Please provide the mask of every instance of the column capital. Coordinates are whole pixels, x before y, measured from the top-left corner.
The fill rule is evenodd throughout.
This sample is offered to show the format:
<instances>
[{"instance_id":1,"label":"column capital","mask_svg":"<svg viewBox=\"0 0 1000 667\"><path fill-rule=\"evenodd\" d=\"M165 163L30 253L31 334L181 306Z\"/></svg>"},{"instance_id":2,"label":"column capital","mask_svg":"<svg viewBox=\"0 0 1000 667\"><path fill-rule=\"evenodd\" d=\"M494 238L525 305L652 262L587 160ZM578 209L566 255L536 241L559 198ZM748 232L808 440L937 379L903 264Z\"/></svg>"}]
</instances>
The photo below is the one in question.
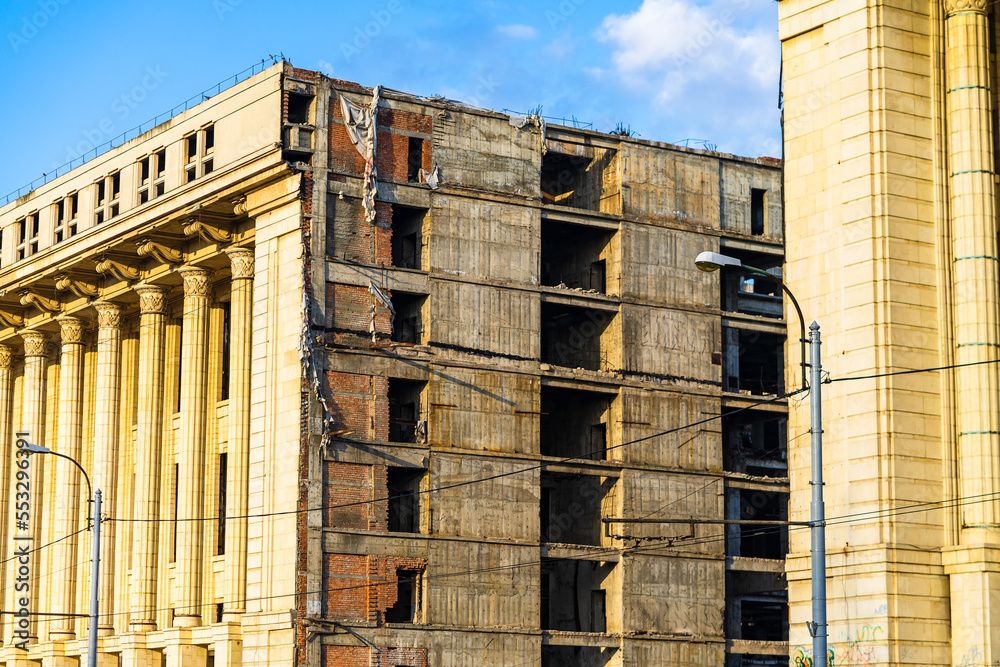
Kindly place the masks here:
<instances>
[{"instance_id":1,"label":"column capital","mask_svg":"<svg viewBox=\"0 0 1000 667\"><path fill-rule=\"evenodd\" d=\"M81 344L83 341L83 336L85 323L82 319L71 316L61 316L56 319L60 323L62 344Z\"/></svg>"},{"instance_id":2,"label":"column capital","mask_svg":"<svg viewBox=\"0 0 1000 667\"><path fill-rule=\"evenodd\" d=\"M0 344L0 369L10 369L12 366L14 352L14 348L5 344Z\"/></svg>"},{"instance_id":3,"label":"column capital","mask_svg":"<svg viewBox=\"0 0 1000 667\"><path fill-rule=\"evenodd\" d=\"M183 280L185 297L209 297L210 286L209 279L209 271L199 267L187 266L176 269L181 275Z\"/></svg>"},{"instance_id":4,"label":"column capital","mask_svg":"<svg viewBox=\"0 0 1000 667\"><path fill-rule=\"evenodd\" d=\"M950 16L956 13L963 12L972 12L986 14L987 0L945 0L946 15Z\"/></svg>"},{"instance_id":5,"label":"column capital","mask_svg":"<svg viewBox=\"0 0 1000 667\"><path fill-rule=\"evenodd\" d=\"M97 313L98 324L100 328L119 328L121 324L121 313L123 309L121 305L113 302L103 301L99 301L91 304Z\"/></svg>"},{"instance_id":6,"label":"column capital","mask_svg":"<svg viewBox=\"0 0 1000 667\"><path fill-rule=\"evenodd\" d=\"M24 343L24 351L25 357L43 357L47 356L46 346L50 338L49 334L38 331L25 331L20 334Z\"/></svg>"},{"instance_id":7,"label":"column capital","mask_svg":"<svg viewBox=\"0 0 1000 667\"><path fill-rule=\"evenodd\" d=\"M166 296L169 291L168 287L143 283L138 285L133 288L139 297L140 314L166 314Z\"/></svg>"},{"instance_id":8,"label":"column capital","mask_svg":"<svg viewBox=\"0 0 1000 667\"><path fill-rule=\"evenodd\" d=\"M253 248L235 247L224 250L229 257L231 261L233 280L242 279L252 279L254 276L254 252Z\"/></svg>"}]
</instances>

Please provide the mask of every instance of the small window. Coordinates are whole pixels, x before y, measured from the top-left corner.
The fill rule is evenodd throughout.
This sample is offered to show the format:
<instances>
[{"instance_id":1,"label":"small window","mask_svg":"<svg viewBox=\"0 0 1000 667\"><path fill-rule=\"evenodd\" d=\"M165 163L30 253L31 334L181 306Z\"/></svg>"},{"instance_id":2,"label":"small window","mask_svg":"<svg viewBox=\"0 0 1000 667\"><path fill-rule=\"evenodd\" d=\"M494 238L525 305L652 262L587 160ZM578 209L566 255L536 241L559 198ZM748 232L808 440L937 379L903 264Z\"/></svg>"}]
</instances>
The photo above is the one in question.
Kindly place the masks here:
<instances>
[{"instance_id":1,"label":"small window","mask_svg":"<svg viewBox=\"0 0 1000 667\"><path fill-rule=\"evenodd\" d=\"M118 200L120 193L120 172L116 172L110 176L111 186L111 200Z\"/></svg>"},{"instance_id":2,"label":"small window","mask_svg":"<svg viewBox=\"0 0 1000 667\"><path fill-rule=\"evenodd\" d=\"M410 137L408 141L407 181L411 183L419 182L419 172L422 166L423 156L423 142L420 138Z\"/></svg>"},{"instance_id":3,"label":"small window","mask_svg":"<svg viewBox=\"0 0 1000 667\"><path fill-rule=\"evenodd\" d=\"M189 163L194 162L198 155L197 148L197 134L192 134L185 138L186 154L186 162Z\"/></svg>"},{"instance_id":4,"label":"small window","mask_svg":"<svg viewBox=\"0 0 1000 667\"><path fill-rule=\"evenodd\" d=\"M222 340L221 378L221 400L225 400L229 399L230 367L231 306L231 302L223 302L220 304L223 315Z\"/></svg>"},{"instance_id":5,"label":"small window","mask_svg":"<svg viewBox=\"0 0 1000 667\"><path fill-rule=\"evenodd\" d=\"M227 496L226 492L228 471L227 467L228 461L227 453L219 453L219 483L217 495L218 500L217 505L217 555L225 555L226 530L226 513L227 509L226 504Z\"/></svg>"},{"instance_id":6,"label":"small window","mask_svg":"<svg viewBox=\"0 0 1000 667\"><path fill-rule=\"evenodd\" d=\"M98 182L97 187L97 195L96 200L98 205L104 205L105 203L106 192L105 183L103 179Z\"/></svg>"},{"instance_id":7,"label":"small window","mask_svg":"<svg viewBox=\"0 0 1000 667\"><path fill-rule=\"evenodd\" d=\"M397 584L397 598L395 604L385 611L385 621L391 623L413 623L416 617L416 613L419 609L418 589L421 577L421 572L417 570L411 570L399 568L396 572Z\"/></svg>"},{"instance_id":8,"label":"small window","mask_svg":"<svg viewBox=\"0 0 1000 667\"><path fill-rule=\"evenodd\" d=\"M17 260L23 260L38 252L39 214L37 211L14 223L16 226L16 256Z\"/></svg>"},{"instance_id":9,"label":"small window","mask_svg":"<svg viewBox=\"0 0 1000 667\"><path fill-rule=\"evenodd\" d=\"M766 190L760 189L751 189L751 234L756 235L764 235L765 231L766 215L765 211L766 207Z\"/></svg>"},{"instance_id":10,"label":"small window","mask_svg":"<svg viewBox=\"0 0 1000 667\"><path fill-rule=\"evenodd\" d=\"M190 183L202 176L212 173L214 169L214 162L213 158L215 141L214 132L214 125L209 125L199 131L191 134L184 138L184 183ZM161 187L156 187L157 193L161 195Z\"/></svg>"},{"instance_id":11,"label":"small window","mask_svg":"<svg viewBox=\"0 0 1000 667\"><path fill-rule=\"evenodd\" d=\"M166 170L166 152L164 148L154 154L155 162L155 170L156 178L161 179L165 176Z\"/></svg>"},{"instance_id":12,"label":"small window","mask_svg":"<svg viewBox=\"0 0 1000 667\"><path fill-rule=\"evenodd\" d=\"M96 182L95 225L100 224L117 216L120 212L121 172L116 172Z\"/></svg>"},{"instance_id":13,"label":"small window","mask_svg":"<svg viewBox=\"0 0 1000 667\"><path fill-rule=\"evenodd\" d=\"M204 153L208 153L214 150L214 125L212 125L207 127L204 131Z\"/></svg>"}]
</instances>

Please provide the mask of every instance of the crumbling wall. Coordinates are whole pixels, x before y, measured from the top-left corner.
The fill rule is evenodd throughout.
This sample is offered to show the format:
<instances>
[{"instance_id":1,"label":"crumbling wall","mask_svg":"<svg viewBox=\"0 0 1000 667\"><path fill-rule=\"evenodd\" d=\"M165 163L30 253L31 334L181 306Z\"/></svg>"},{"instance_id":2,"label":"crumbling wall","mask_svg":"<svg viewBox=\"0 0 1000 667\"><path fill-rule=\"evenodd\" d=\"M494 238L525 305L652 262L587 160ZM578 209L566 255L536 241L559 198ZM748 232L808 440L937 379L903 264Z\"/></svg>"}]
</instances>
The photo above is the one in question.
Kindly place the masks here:
<instances>
[{"instance_id":1,"label":"crumbling wall","mask_svg":"<svg viewBox=\"0 0 1000 667\"><path fill-rule=\"evenodd\" d=\"M397 602L397 568L420 573L427 567L426 559L385 556L326 553L323 560L324 568L324 587L326 591L325 617L338 620L357 621L380 624L384 623L384 613Z\"/></svg>"},{"instance_id":2,"label":"crumbling wall","mask_svg":"<svg viewBox=\"0 0 1000 667\"><path fill-rule=\"evenodd\" d=\"M349 528L366 530L387 531L388 504L387 497L387 467L383 465L369 465L328 461L324 465L323 503L324 509L323 526L328 527Z\"/></svg>"},{"instance_id":3,"label":"crumbling wall","mask_svg":"<svg viewBox=\"0 0 1000 667\"><path fill-rule=\"evenodd\" d=\"M538 452L539 381L537 377L490 370L473 370L458 368L434 368L428 386L428 442L433 445L514 453L533 454Z\"/></svg>"},{"instance_id":4,"label":"crumbling wall","mask_svg":"<svg viewBox=\"0 0 1000 667\"><path fill-rule=\"evenodd\" d=\"M651 391L622 386L617 403L620 407L621 438L626 442L645 438L655 433L697 422L721 414L720 399L710 395L691 394L669 391ZM635 445L621 448L615 458L634 464L717 472L722 470L722 444L718 422L709 422L696 429L682 429L676 432L649 439Z\"/></svg>"},{"instance_id":5,"label":"crumbling wall","mask_svg":"<svg viewBox=\"0 0 1000 667\"><path fill-rule=\"evenodd\" d=\"M333 283L327 283L327 335L326 342L349 347L371 348L372 342L372 308L375 307L375 332L377 341L384 342L389 340L391 333L390 311L378 302L367 286L356 286Z\"/></svg>"},{"instance_id":6,"label":"crumbling wall","mask_svg":"<svg viewBox=\"0 0 1000 667\"><path fill-rule=\"evenodd\" d=\"M641 632L722 638L725 594L725 561L721 559L707 559L693 558L686 554L682 556L664 555L647 555L636 553L623 560L623 594L628 601L624 610L623 632Z\"/></svg>"},{"instance_id":7,"label":"crumbling wall","mask_svg":"<svg viewBox=\"0 0 1000 667\"><path fill-rule=\"evenodd\" d=\"M621 145L622 173L622 213L626 218L641 219L657 224L662 221L673 221L690 225L697 228L720 229L719 210L720 195L719 186L719 162L718 158L624 142Z\"/></svg>"},{"instance_id":8,"label":"crumbling wall","mask_svg":"<svg viewBox=\"0 0 1000 667\"><path fill-rule=\"evenodd\" d=\"M756 189L766 192L764 217L765 221L762 236L768 237L768 241L777 242L783 241L783 215L781 205L781 171L777 169L765 169L758 166L729 161L722 161L722 214L721 225L723 229L749 235L753 234L751 223L751 190Z\"/></svg>"},{"instance_id":9,"label":"crumbling wall","mask_svg":"<svg viewBox=\"0 0 1000 667\"><path fill-rule=\"evenodd\" d=\"M539 174L541 163L540 147L541 143L540 131L536 126L529 124L520 129L513 127L506 118L498 118L472 113L460 113L453 110L441 110L436 116L434 126L435 161L440 166L443 183L450 186L504 193L526 198L539 196Z\"/></svg>"},{"instance_id":10,"label":"crumbling wall","mask_svg":"<svg viewBox=\"0 0 1000 667\"><path fill-rule=\"evenodd\" d=\"M429 229L428 249L430 270L464 276L478 276L497 281L510 281L526 283L537 282L540 217L538 209L520 205L440 195L432 195L431 204L434 214L434 223Z\"/></svg>"},{"instance_id":11,"label":"crumbling wall","mask_svg":"<svg viewBox=\"0 0 1000 667\"><path fill-rule=\"evenodd\" d=\"M493 538L538 540L539 473L537 469L515 474L509 474L530 467L524 462L510 461L502 458L474 456L466 453L453 455L434 453L428 481L430 487L442 489L432 495L433 533L480 538ZM469 486L448 487L457 484L491 477L496 475L508 475ZM435 561L447 566L462 562Z\"/></svg>"},{"instance_id":12,"label":"crumbling wall","mask_svg":"<svg viewBox=\"0 0 1000 667\"><path fill-rule=\"evenodd\" d=\"M699 233L623 221L618 235L622 248L621 253L624 260L621 266L621 296L627 299L640 299L653 305L682 307L701 306L717 307L719 303L718 277L700 270L694 264L694 258L704 250L717 250L717 241Z\"/></svg>"},{"instance_id":13,"label":"crumbling wall","mask_svg":"<svg viewBox=\"0 0 1000 667\"><path fill-rule=\"evenodd\" d=\"M622 347L623 371L640 376L656 377L676 383L700 386L704 388L719 388L721 367L712 364L713 354L720 354L721 324L717 316L677 310L622 304L619 317L622 321Z\"/></svg>"},{"instance_id":14,"label":"crumbling wall","mask_svg":"<svg viewBox=\"0 0 1000 667\"><path fill-rule=\"evenodd\" d=\"M408 174L414 166L430 172L433 164L432 146L433 116L397 108L404 103L385 99L378 111L377 158L378 176L382 180L404 183L408 182ZM420 141L422 146L419 165L411 165L409 158L409 146L411 138Z\"/></svg>"},{"instance_id":15,"label":"crumbling wall","mask_svg":"<svg viewBox=\"0 0 1000 667\"><path fill-rule=\"evenodd\" d=\"M539 357L538 326L540 314L540 302L538 294L463 282L435 281L429 299L430 306L428 326L430 343L473 351L531 359Z\"/></svg>"},{"instance_id":16,"label":"crumbling wall","mask_svg":"<svg viewBox=\"0 0 1000 667\"><path fill-rule=\"evenodd\" d=\"M539 608L538 547L482 543L467 541L433 540L428 543L428 567L425 577L434 584L428 587L423 622L431 625L444 624L476 628L506 626L524 628L539 628Z\"/></svg>"},{"instance_id":17,"label":"crumbling wall","mask_svg":"<svg viewBox=\"0 0 1000 667\"><path fill-rule=\"evenodd\" d=\"M395 648L381 647L377 648L350 646L327 645L323 647L322 660L323 667L428 667L427 650L420 648Z\"/></svg>"},{"instance_id":18,"label":"crumbling wall","mask_svg":"<svg viewBox=\"0 0 1000 667\"><path fill-rule=\"evenodd\" d=\"M370 223L365 220L364 210L361 198L345 196L341 198L338 194L328 193L326 219L327 255L348 261L384 265L392 264L391 227L392 213L391 204L378 200L375 205L376 215L375 220Z\"/></svg>"},{"instance_id":19,"label":"crumbling wall","mask_svg":"<svg viewBox=\"0 0 1000 667\"><path fill-rule=\"evenodd\" d=\"M362 440L387 440L389 436L389 419L388 378L380 375L370 375L331 371L326 372L327 389L332 411L334 431L351 431L345 437Z\"/></svg>"}]
</instances>

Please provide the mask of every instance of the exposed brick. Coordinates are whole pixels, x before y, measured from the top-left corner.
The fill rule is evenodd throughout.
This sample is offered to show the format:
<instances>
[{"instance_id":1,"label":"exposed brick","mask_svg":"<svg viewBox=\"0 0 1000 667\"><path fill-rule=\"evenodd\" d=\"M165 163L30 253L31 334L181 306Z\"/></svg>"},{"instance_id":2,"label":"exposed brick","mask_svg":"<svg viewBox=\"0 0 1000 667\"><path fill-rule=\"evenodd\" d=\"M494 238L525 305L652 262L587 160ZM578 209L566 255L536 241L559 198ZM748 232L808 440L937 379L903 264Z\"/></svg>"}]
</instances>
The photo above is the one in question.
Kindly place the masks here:
<instances>
[{"instance_id":1,"label":"exposed brick","mask_svg":"<svg viewBox=\"0 0 1000 667\"><path fill-rule=\"evenodd\" d=\"M326 340L338 345L367 348L371 346L372 340L370 331L372 314L372 307L376 304L375 298L366 287L346 285L335 283L327 283L326 306L327 319L326 326L328 333ZM389 310L380 305L376 305L375 322L376 342L388 341L391 337L391 326Z\"/></svg>"},{"instance_id":2,"label":"exposed brick","mask_svg":"<svg viewBox=\"0 0 1000 667\"><path fill-rule=\"evenodd\" d=\"M394 648L380 647L379 651L367 647L339 646L328 645L323 647L322 663L323 667L427 667L427 650L418 648Z\"/></svg>"},{"instance_id":3,"label":"exposed brick","mask_svg":"<svg viewBox=\"0 0 1000 667\"><path fill-rule=\"evenodd\" d=\"M326 553L324 557L324 588L327 592L326 616L334 619L372 622L380 625L384 623L384 612L396 603L398 591L397 569L423 572L426 568L426 560L421 558L408 558L388 556L337 554Z\"/></svg>"},{"instance_id":4,"label":"exposed brick","mask_svg":"<svg viewBox=\"0 0 1000 667\"><path fill-rule=\"evenodd\" d=\"M325 376L332 405L335 430L353 430L352 438L387 440L389 435L388 379L383 376L376 376L328 371Z\"/></svg>"},{"instance_id":5,"label":"exposed brick","mask_svg":"<svg viewBox=\"0 0 1000 667\"><path fill-rule=\"evenodd\" d=\"M324 473L324 526L332 527L387 531L388 511L387 467L383 465L372 465L356 464L327 461Z\"/></svg>"}]
</instances>

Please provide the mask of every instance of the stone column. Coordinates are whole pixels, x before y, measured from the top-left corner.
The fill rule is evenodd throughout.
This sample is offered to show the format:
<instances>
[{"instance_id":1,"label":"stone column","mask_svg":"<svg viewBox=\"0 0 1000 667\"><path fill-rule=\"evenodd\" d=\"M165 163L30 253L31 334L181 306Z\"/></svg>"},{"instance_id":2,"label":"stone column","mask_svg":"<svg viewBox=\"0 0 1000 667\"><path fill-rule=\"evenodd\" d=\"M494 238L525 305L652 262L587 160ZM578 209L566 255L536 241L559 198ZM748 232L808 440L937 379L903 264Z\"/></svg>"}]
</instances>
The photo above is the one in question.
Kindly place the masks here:
<instances>
[{"instance_id":1,"label":"stone column","mask_svg":"<svg viewBox=\"0 0 1000 667\"><path fill-rule=\"evenodd\" d=\"M995 174L991 101L993 88L990 71L990 29L986 0L945 0L945 70L952 274L952 323L956 365L997 360L1000 349L997 234L994 178ZM952 664L965 664L964 652L975 646L979 664L992 664L1000 658L1000 638L991 620L1000 616L1000 548L1000 503L995 498L964 504L960 509L959 547L943 550L943 563L951 584L952 619L963 619L952 624ZM993 363L955 369L955 418L958 470L958 497L979 497L1000 492L1000 369Z\"/></svg>"},{"instance_id":2,"label":"stone column","mask_svg":"<svg viewBox=\"0 0 1000 667\"><path fill-rule=\"evenodd\" d=\"M183 375L181 379L180 420L176 453L178 468L177 503L177 550L175 561L174 625L178 628L201 625L201 594L204 527L203 523L205 451L206 398L205 389L207 378L206 336L208 319L210 282L208 270L188 266L178 269L184 281L184 293L181 362Z\"/></svg>"},{"instance_id":3,"label":"stone column","mask_svg":"<svg viewBox=\"0 0 1000 667\"><path fill-rule=\"evenodd\" d=\"M0 582L7 582L6 573L12 570L13 561L5 562L13 553L13 549L9 541L8 527L12 519L8 514L13 489L11 483L11 466L13 462L12 449L12 439L13 427L11 419L12 396L13 392L12 369L14 348L0 344L0 491L0 554ZM1 637L7 637L9 617L4 617L0 622L2 629ZM10 592L0 596L0 600L6 605L13 604ZM9 605L4 609L11 609Z\"/></svg>"},{"instance_id":4,"label":"stone column","mask_svg":"<svg viewBox=\"0 0 1000 667\"><path fill-rule=\"evenodd\" d=\"M989 27L984 0L947 0L946 5L946 71L948 130L948 153L952 240L955 363L965 364L996 359L1000 345L998 321L998 265L994 191L994 167L989 59ZM956 419L959 453L959 496L966 497L997 492L1000 479L1000 369L990 364L956 369ZM998 540L998 500L966 504L962 509L963 543Z\"/></svg>"},{"instance_id":5,"label":"stone column","mask_svg":"<svg viewBox=\"0 0 1000 667\"><path fill-rule=\"evenodd\" d=\"M164 345L166 322L166 300L167 288L154 285L139 285L135 289L139 296L140 316L138 384L138 408L136 450L135 494L134 517L139 520L133 527L131 563L130 631L156 630L157 546L159 542L159 504L163 423Z\"/></svg>"},{"instance_id":6,"label":"stone column","mask_svg":"<svg viewBox=\"0 0 1000 667\"><path fill-rule=\"evenodd\" d=\"M93 304L98 321L94 429L94 463L92 477L94 489L102 489L104 508L114 508L117 479L120 386L121 332L121 306L115 303L101 301ZM113 594L115 539L115 526L113 521L102 525L101 544L101 568L98 592L100 601L111 601ZM103 636L114 632L114 616L102 616L99 625L99 633Z\"/></svg>"},{"instance_id":7,"label":"stone column","mask_svg":"<svg viewBox=\"0 0 1000 667\"><path fill-rule=\"evenodd\" d=\"M48 334L36 331L26 331L21 334L24 344L24 364L21 423L19 433L25 433L25 439L34 444L45 446L44 419L47 355ZM46 461L43 455L32 455L30 459L29 524L27 531L16 531L20 536L30 535L33 539L32 546L41 546L40 540L42 524L42 498L40 492ZM40 586L41 560L35 553L29 556L30 580L30 612L40 611L38 603ZM31 642L37 641L37 621L32 620L29 631ZM11 581L9 585L12 589L15 583Z\"/></svg>"},{"instance_id":8,"label":"stone column","mask_svg":"<svg viewBox=\"0 0 1000 667\"><path fill-rule=\"evenodd\" d=\"M230 358L228 416L228 454L226 543L225 548L226 559L223 621L237 621L246 608L247 528L249 455L250 379L254 253L253 248L235 248L226 251L231 260L232 275L229 334L230 344Z\"/></svg>"},{"instance_id":9,"label":"stone column","mask_svg":"<svg viewBox=\"0 0 1000 667\"><path fill-rule=\"evenodd\" d=\"M59 318L61 329L61 349L59 391L59 432L58 443L52 443L52 449L76 461L81 462L82 428L82 411L83 321L77 318L65 316ZM55 466L54 488L48 492L56 494L55 503L54 534L56 539L73 534L82 528L79 522L81 485L80 471L73 463L61 458L53 458L47 464ZM75 589L78 539L74 536L53 544L50 552L52 577L50 599L51 612L55 614L72 614L80 612L75 605ZM49 640L65 640L75 638L75 619L56 616L49 626Z\"/></svg>"}]
</instances>

